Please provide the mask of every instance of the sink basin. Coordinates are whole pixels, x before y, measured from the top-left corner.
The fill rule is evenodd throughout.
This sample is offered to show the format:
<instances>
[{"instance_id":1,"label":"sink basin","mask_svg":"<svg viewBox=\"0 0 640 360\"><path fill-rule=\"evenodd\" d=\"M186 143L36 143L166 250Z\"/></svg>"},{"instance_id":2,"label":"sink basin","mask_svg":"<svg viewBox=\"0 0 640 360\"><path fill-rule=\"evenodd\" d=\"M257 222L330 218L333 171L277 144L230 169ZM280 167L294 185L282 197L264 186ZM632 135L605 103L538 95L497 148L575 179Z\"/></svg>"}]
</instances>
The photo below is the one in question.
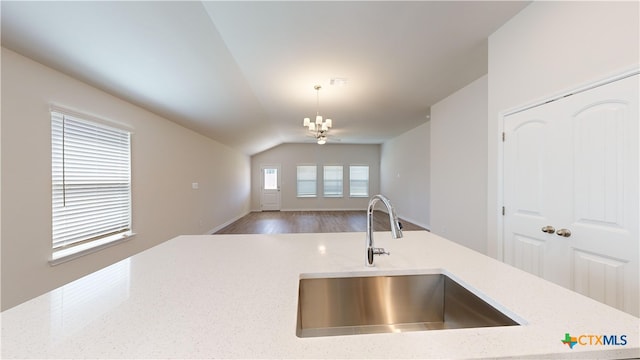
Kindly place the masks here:
<instances>
[{"instance_id":1,"label":"sink basin","mask_svg":"<svg viewBox=\"0 0 640 360\"><path fill-rule=\"evenodd\" d=\"M295 334L299 337L311 337L432 330L498 326L513 326L519 324L444 274L410 275L311 278L301 278L299 285L297 330Z\"/></svg>"}]
</instances>

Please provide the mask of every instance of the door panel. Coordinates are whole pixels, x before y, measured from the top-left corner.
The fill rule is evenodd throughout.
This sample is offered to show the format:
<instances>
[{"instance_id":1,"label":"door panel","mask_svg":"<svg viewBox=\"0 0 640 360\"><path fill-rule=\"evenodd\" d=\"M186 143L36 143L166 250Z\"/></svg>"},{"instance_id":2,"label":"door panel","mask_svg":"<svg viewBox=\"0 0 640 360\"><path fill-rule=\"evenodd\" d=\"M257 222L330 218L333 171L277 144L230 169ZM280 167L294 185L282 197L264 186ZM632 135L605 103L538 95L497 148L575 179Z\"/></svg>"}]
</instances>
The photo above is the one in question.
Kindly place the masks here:
<instances>
[{"instance_id":1,"label":"door panel","mask_svg":"<svg viewBox=\"0 0 640 360\"><path fill-rule=\"evenodd\" d=\"M515 159L513 159L514 173L514 210L521 214L543 216L544 211L543 206L543 183L545 168L544 164L548 161L547 147L545 143L545 136L547 125L545 122L538 120L527 120L519 126L513 131L514 135L518 137L517 142L518 146L515 150Z\"/></svg>"},{"instance_id":2,"label":"door panel","mask_svg":"<svg viewBox=\"0 0 640 360\"><path fill-rule=\"evenodd\" d=\"M627 105L619 103L601 103L580 112L573 118L575 170L574 181L575 221L607 227L624 228L622 216L624 212L624 165L627 161L624 153L625 141L625 127Z\"/></svg>"},{"instance_id":3,"label":"door panel","mask_svg":"<svg viewBox=\"0 0 640 360\"><path fill-rule=\"evenodd\" d=\"M513 239L513 259L511 264L523 270L538 276L540 277L544 277L545 258L544 253L545 242L539 239L533 238L520 234L514 234Z\"/></svg>"},{"instance_id":4,"label":"door panel","mask_svg":"<svg viewBox=\"0 0 640 360\"><path fill-rule=\"evenodd\" d=\"M573 278L573 289L578 292L588 296L609 305L620 309L624 308L624 270L627 265L627 262L611 258L574 249L573 256L573 266L572 273L581 275Z\"/></svg>"},{"instance_id":5,"label":"door panel","mask_svg":"<svg viewBox=\"0 0 640 360\"><path fill-rule=\"evenodd\" d=\"M506 137L504 144L504 198L506 210L504 220L504 258L506 262L581 293L638 316L640 312L639 295L640 280L639 271L640 203L638 170L640 161L638 99L638 74L505 117L504 126ZM540 228L547 225L554 226L555 233L543 233ZM559 236L564 230L569 230L567 236ZM534 263L542 264L537 269Z\"/></svg>"}]
</instances>

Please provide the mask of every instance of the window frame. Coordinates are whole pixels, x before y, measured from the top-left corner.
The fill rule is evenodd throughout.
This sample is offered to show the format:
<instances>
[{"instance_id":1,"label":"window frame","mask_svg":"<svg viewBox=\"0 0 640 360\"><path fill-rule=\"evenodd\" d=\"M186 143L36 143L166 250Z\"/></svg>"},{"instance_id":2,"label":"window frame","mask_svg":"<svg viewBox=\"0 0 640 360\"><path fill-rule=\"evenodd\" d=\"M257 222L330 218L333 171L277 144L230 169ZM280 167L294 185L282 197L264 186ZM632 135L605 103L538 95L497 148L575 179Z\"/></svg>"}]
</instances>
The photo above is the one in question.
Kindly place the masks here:
<instances>
[{"instance_id":1,"label":"window frame","mask_svg":"<svg viewBox=\"0 0 640 360\"><path fill-rule=\"evenodd\" d=\"M262 190L278 190L279 188L278 181L279 183L279 176L282 176L279 174L279 168L266 166L262 168ZM273 170L273 173L267 173L268 170ZM276 175L274 177L269 175ZM269 184L269 187L266 185Z\"/></svg>"},{"instance_id":2,"label":"window frame","mask_svg":"<svg viewBox=\"0 0 640 360\"><path fill-rule=\"evenodd\" d=\"M370 166L367 164L350 164L349 167L349 197L352 198L368 198L370 193ZM354 168L355 167L366 167L367 169L366 189L366 193L364 194L358 194L354 195L353 193L352 178L352 168Z\"/></svg>"},{"instance_id":3,"label":"window frame","mask_svg":"<svg viewBox=\"0 0 640 360\"><path fill-rule=\"evenodd\" d=\"M324 164L323 167L323 198L344 198L344 165L338 164ZM340 184L340 192L335 194L327 194L327 168L339 168L341 176L339 180ZM338 181L338 179L334 179L336 180L331 181Z\"/></svg>"},{"instance_id":4,"label":"window frame","mask_svg":"<svg viewBox=\"0 0 640 360\"><path fill-rule=\"evenodd\" d=\"M131 167L132 147L132 129L126 126L65 109L51 106L50 110L51 132L51 225L51 254L50 265L57 265L130 239L134 234L132 230L132 171ZM80 226L73 226L74 237L62 235L61 228L69 222L69 217L78 213L81 218L80 223L85 225L99 217L100 224L91 223L92 228L106 225L106 230L83 235ZM79 206L60 204L60 197L67 198L73 203L72 191L91 191L78 195L84 200L97 201L98 205L89 210L83 209ZM99 195L109 194L118 198L115 203ZM120 220L114 221L103 215L105 210L110 215L116 215ZM104 209L111 204L117 205L118 210ZM71 165L65 163L73 163L80 171L72 170ZM99 146L109 146L108 150L100 149ZM98 175L101 171L109 176Z\"/></svg>"},{"instance_id":5,"label":"window frame","mask_svg":"<svg viewBox=\"0 0 640 360\"><path fill-rule=\"evenodd\" d=\"M318 164L298 164L296 167L296 198L318 198ZM300 194L300 170L301 166L302 167L314 168L314 176L313 180L314 186L313 185L314 190L313 194ZM301 180L304 181L312 181L310 180Z\"/></svg>"}]
</instances>

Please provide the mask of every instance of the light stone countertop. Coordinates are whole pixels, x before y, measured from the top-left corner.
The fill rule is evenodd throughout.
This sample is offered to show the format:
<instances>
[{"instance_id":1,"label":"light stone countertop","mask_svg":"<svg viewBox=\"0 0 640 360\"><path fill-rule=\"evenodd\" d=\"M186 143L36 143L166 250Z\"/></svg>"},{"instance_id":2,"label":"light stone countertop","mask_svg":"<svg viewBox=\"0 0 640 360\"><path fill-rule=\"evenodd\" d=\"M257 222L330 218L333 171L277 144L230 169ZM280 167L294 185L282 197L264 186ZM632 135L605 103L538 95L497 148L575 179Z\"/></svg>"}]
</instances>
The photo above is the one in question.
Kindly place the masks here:
<instances>
[{"instance_id":1,"label":"light stone countertop","mask_svg":"<svg viewBox=\"0 0 640 360\"><path fill-rule=\"evenodd\" d=\"M364 267L365 233L180 236L1 313L2 329L2 358L276 358L499 358L640 358L640 319L599 303L424 231L404 231L404 238L392 239L389 232L375 232L376 246L385 247L392 255L376 257L376 268ZM411 274L444 272L523 325L517 326L306 338L296 337L298 283L301 276L339 275ZM575 335L626 335L626 345L577 345L572 349L561 342L566 332Z\"/></svg>"}]
</instances>

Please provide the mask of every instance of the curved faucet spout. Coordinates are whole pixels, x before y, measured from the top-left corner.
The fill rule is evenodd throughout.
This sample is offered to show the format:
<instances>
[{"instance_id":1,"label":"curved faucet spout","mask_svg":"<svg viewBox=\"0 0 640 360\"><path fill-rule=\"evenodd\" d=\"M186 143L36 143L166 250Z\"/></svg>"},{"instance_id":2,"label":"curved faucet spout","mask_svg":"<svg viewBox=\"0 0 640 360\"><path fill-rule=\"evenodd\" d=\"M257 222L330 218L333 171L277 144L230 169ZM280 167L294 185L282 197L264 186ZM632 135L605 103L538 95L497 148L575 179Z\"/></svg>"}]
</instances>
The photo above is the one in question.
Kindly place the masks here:
<instances>
[{"instance_id":1,"label":"curved faucet spout","mask_svg":"<svg viewBox=\"0 0 640 360\"><path fill-rule=\"evenodd\" d=\"M374 246L373 235L373 214L374 208L377 202L381 201L387 209L393 238L400 238L403 236L402 231L402 226L398 219L394 208L388 198L380 194L379 194L372 197L369 202L367 210L367 221L366 244L366 266L370 267L374 266L374 256L376 255L391 254L382 248L377 248Z\"/></svg>"}]
</instances>

